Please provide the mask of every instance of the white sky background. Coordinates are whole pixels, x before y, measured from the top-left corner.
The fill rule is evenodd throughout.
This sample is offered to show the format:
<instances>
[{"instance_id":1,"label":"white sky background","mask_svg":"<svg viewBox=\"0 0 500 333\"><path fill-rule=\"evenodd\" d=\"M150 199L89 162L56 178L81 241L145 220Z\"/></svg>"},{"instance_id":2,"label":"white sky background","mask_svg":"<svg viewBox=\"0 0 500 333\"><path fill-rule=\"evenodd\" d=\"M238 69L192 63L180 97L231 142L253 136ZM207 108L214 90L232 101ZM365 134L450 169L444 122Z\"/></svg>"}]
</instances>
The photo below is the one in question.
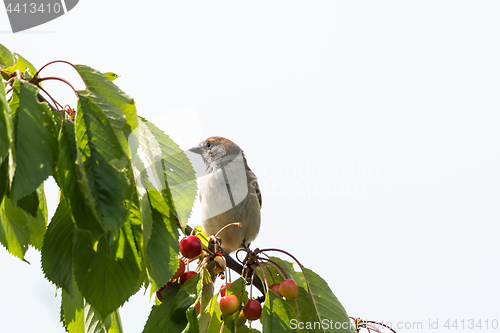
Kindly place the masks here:
<instances>
[{"instance_id":1,"label":"white sky background","mask_svg":"<svg viewBox=\"0 0 500 333\"><path fill-rule=\"evenodd\" d=\"M253 245L262 248L273 247L291 251L303 264L321 274L351 316L386 322L423 322L423 330L397 329L398 332L437 332L428 328L428 322L438 320L442 332L445 320L500 320L500 251L498 245L500 210L500 3L495 1L392 1L238 2L164 2L83 0L65 16L23 33L11 34L6 13L0 8L0 43L31 61L38 68L50 60L62 59L121 75L115 83L136 100L139 114L156 123L185 149L212 135L226 136L244 148L250 166L258 177L263 196L261 233ZM1 249L0 254L0 325L2 332L65 332L59 321L59 299L54 297L55 287L43 277L37 251L28 250L29 266ZM125 333L141 333L152 304L140 291L121 311ZM57 64L42 74L66 77L79 88L84 87L69 67ZM71 90L59 82L44 87L57 90L57 100L76 105ZM52 213L57 205L57 190L50 186L46 192ZM195 224L200 218L196 208L192 220Z\"/></svg>"}]
</instances>

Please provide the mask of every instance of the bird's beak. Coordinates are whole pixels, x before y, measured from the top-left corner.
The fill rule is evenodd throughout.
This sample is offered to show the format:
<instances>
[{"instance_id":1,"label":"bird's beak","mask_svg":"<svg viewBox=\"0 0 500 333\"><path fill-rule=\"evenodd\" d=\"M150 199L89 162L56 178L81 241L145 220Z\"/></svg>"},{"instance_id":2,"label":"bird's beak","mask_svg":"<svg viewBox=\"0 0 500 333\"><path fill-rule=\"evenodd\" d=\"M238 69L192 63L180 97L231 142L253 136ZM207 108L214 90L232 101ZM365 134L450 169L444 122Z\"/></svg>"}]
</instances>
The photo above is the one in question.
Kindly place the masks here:
<instances>
[{"instance_id":1,"label":"bird's beak","mask_svg":"<svg viewBox=\"0 0 500 333\"><path fill-rule=\"evenodd\" d=\"M190 149L187 150L189 151L197 154L201 154L202 153L202 149L200 147L196 146Z\"/></svg>"}]
</instances>

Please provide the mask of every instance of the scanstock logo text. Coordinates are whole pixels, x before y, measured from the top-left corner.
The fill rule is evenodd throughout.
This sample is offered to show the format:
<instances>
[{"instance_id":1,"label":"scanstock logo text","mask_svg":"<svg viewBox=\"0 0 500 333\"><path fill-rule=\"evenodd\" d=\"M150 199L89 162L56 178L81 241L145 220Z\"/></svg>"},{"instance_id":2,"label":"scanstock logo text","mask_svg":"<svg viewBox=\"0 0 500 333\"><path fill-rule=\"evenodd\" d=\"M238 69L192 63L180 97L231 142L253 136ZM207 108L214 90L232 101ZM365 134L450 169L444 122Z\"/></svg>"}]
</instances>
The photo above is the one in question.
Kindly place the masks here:
<instances>
[{"instance_id":1,"label":"scanstock logo text","mask_svg":"<svg viewBox=\"0 0 500 333\"><path fill-rule=\"evenodd\" d=\"M4 4L6 9L12 30L14 33L28 29L45 23L61 16L75 7L79 0L4 0Z\"/></svg>"}]
</instances>

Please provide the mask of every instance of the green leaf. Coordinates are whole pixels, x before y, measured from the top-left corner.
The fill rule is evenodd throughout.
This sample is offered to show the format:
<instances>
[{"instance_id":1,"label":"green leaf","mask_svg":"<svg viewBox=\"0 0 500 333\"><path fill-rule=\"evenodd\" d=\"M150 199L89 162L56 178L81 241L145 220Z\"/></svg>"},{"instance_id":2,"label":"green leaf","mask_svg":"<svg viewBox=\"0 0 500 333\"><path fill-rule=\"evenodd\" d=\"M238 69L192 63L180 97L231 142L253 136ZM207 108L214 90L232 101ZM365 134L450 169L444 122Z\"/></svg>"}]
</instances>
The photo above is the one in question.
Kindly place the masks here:
<instances>
[{"instance_id":1,"label":"green leaf","mask_svg":"<svg viewBox=\"0 0 500 333\"><path fill-rule=\"evenodd\" d=\"M142 286L146 279L147 275L143 258L144 258L144 252L142 246L141 238L141 234L137 232L141 228L140 221L136 220L134 215L131 211L127 220L122 228L124 231L128 241L132 248L132 252L134 255L135 260L140 269L140 273L137 286L137 291ZM132 210L132 204L131 207Z\"/></svg>"},{"instance_id":2,"label":"green leaf","mask_svg":"<svg viewBox=\"0 0 500 333\"><path fill-rule=\"evenodd\" d=\"M109 123L113 129L115 134L123 149L126 154L129 154L129 151L127 139L130 136L131 130L126 117L116 106L104 98L100 95L86 91L85 92L88 96L102 111L106 116L109 121Z\"/></svg>"},{"instance_id":3,"label":"green leaf","mask_svg":"<svg viewBox=\"0 0 500 333\"><path fill-rule=\"evenodd\" d=\"M112 313L108 316L104 322L104 324L107 333L123 333L123 329L119 312L119 310L116 310L116 311Z\"/></svg>"},{"instance_id":4,"label":"green leaf","mask_svg":"<svg viewBox=\"0 0 500 333\"><path fill-rule=\"evenodd\" d=\"M196 299L197 299L202 287L202 282L200 274L196 274L186 281L181 287L175 296L170 311L170 316L172 321L178 323L186 325L187 323L186 312L188 308L195 304Z\"/></svg>"},{"instance_id":5,"label":"green leaf","mask_svg":"<svg viewBox=\"0 0 500 333\"><path fill-rule=\"evenodd\" d=\"M10 66L14 65L15 61L13 54L6 48L1 44L0 45L0 69L3 69Z\"/></svg>"},{"instance_id":6,"label":"green leaf","mask_svg":"<svg viewBox=\"0 0 500 333\"><path fill-rule=\"evenodd\" d=\"M109 78L97 71L89 67L82 65L75 65L81 76L88 90L102 96L105 99L117 107L127 118L127 122L132 130L136 128L138 124L137 112L134 100L113 84Z\"/></svg>"},{"instance_id":7,"label":"green leaf","mask_svg":"<svg viewBox=\"0 0 500 333\"><path fill-rule=\"evenodd\" d=\"M292 277L299 287L299 294L297 298L293 300L286 300L287 304L291 307L298 321L304 323L309 323L319 322L318 314L314 311L311 311L315 306L311 297L308 291L308 287L302 272L296 272L293 268L293 264L289 262L276 257L270 257L270 259L280 266L284 270L288 277ZM280 283L284 280L274 267L272 268L266 267L266 272L269 268L270 271L276 270L274 275L275 281L274 283ZM311 330L314 332L321 332L321 330Z\"/></svg>"},{"instance_id":8,"label":"green leaf","mask_svg":"<svg viewBox=\"0 0 500 333\"><path fill-rule=\"evenodd\" d=\"M58 156L57 130L55 122L53 118L52 112L47 104L38 102L37 97L39 89L29 83L16 80L13 89L13 96L10 105L13 113L15 138L16 160L16 168L11 191L11 199L15 204L21 198L33 192L51 174Z\"/></svg>"},{"instance_id":9,"label":"green leaf","mask_svg":"<svg viewBox=\"0 0 500 333\"><path fill-rule=\"evenodd\" d=\"M294 311L295 317L299 322L307 323L308 322L319 322L317 314L310 309L314 309L314 305L312 301L311 297L308 291L301 286L299 286L299 294L297 298L293 300L286 300L286 302L292 309Z\"/></svg>"},{"instance_id":10,"label":"green leaf","mask_svg":"<svg viewBox=\"0 0 500 333\"><path fill-rule=\"evenodd\" d=\"M193 305L186 311L186 315L188 322L187 326L186 327L183 331L183 333L199 333L200 331L198 319L198 316L195 309L194 305Z\"/></svg>"},{"instance_id":11,"label":"green leaf","mask_svg":"<svg viewBox=\"0 0 500 333\"><path fill-rule=\"evenodd\" d=\"M197 185L195 173L191 163L187 156L173 140L161 130L153 124L142 118L141 127L133 133L138 136L142 146L141 147L147 158L147 166L150 167L155 175L157 187L161 192L168 204L172 201L175 206L175 210L183 227L185 226L190 215L197 192Z\"/></svg>"},{"instance_id":12,"label":"green leaf","mask_svg":"<svg viewBox=\"0 0 500 333\"><path fill-rule=\"evenodd\" d=\"M72 333L84 333L86 330L85 324L88 318L90 323L95 316L93 311L86 314L84 310L86 302L80 292L76 292L72 295L71 295L63 289L61 300L61 320L67 332ZM93 332L102 332L102 326Z\"/></svg>"},{"instance_id":13,"label":"green leaf","mask_svg":"<svg viewBox=\"0 0 500 333\"><path fill-rule=\"evenodd\" d=\"M223 315L223 325L224 323L223 329L221 333L236 333L238 329L237 324L237 319L239 314L239 310L232 315L231 316Z\"/></svg>"},{"instance_id":14,"label":"green leaf","mask_svg":"<svg viewBox=\"0 0 500 333\"><path fill-rule=\"evenodd\" d=\"M136 183L137 195L137 207L133 204L131 210L137 216L137 210L140 216L137 217L142 225L141 240L144 261L148 274L148 279L146 279L146 285L152 282L151 295L155 292L156 289L162 286L171 279L178 266L177 254L179 253L179 245L178 241L179 235L174 215L157 190L151 184L148 179L146 172L141 172L138 176ZM143 184L148 184L144 188Z\"/></svg>"},{"instance_id":15,"label":"green leaf","mask_svg":"<svg viewBox=\"0 0 500 333\"><path fill-rule=\"evenodd\" d=\"M337 298L332 292L325 280L311 270L304 268L305 273L309 282L314 306L314 310L320 318L320 320L326 319L330 322L332 320L334 324L342 325L347 328L338 329L332 328L322 331L327 332L347 332L354 333L354 329L350 325L350 320L345 310Z\"/></svg>"},{"instance_id":16,"label":"green leaf","mask_svg":"<svg viewBox=\"0 0 500 333\"><path fill-rule=\"evenodd\" d=\"M266 298L262 312L263 328L263 332L267 333L282 332L302 332L302 330L298 329L293 330L290 328L290 324L294 318L294 314L292 310L288 304L280 297L274 293L267 291Z\"/></svg>"},{"instance_id":17,"label":"green leaf","mask_svg":"<svg viewBox=\"0 0 500 333\"><path fill-rule=\"evenodd\" d=\"M221 313L217 299L219 294L215 294L209 300L206 307L201 304L201 310L199 320L200 333L204 333L211 332L215 332L219 333L221 325L221 319L220 321ZM213 326L212 330L209 329Z\"/></svg>"},{"instance_id":18,"label":"green leaf","mask_svg":"<svg viewBox=\"0 0 500 333\"><path fill-rule=\"evenodd\" d=\"M43 184L38 187L39 188L35 191L38 199L38 208L36 216L32 216L26 215L28 217L29 221L31 239L30 244L38 250L42 250L43 240L46 232L48 216L46 200L44 192L44 188Z\"/></svg>"},{"instance_id":19,"label":"green leaf","mask_svg":"<svg viewBox=\"0 0 500 333\"><path fill-rule=\"evenodd\" d=\"M194 307L195 302L199 295L202 287L202 279L200 273L193 276L180 287L178 283L169 284L162 293L163 303L159 306L154 306L144 329L143 333L162 332L180 332L184 330L184 332L199 332L198 319Z\"/></svg>"},{"instance_id":20,"label":"green leaf","mask_svg":"<svg viewBox=\"0 0 500 333\"><path fill-rule=\"evenodd\" d=\"M114 232L123 225L127 217L128 212L124 202L132 197L132 187L125 175L129 166L129 160L103 111L95 101L96 95L87 91L78 91L79 98L76 125L76 136L79 156L81 160L85 175L88 183L81 182L81 186L89 186L83 192L87 200L87 203L95 214L102 227L106 231Z\"/></svg>"},{"instance_id":21,"label":"green leaf","mask_svg":"<svg viewBox=\"0 0 500 333\"><path fill-rule=\"evenodd\" d=\"M101 227L95 215L87 204L82 188L88 189L88 193L90 193L86 176L81 167L82 164L78 157L75 134L75 128L73 123L64 120L59 137L59 157L56 172L53 174L59 187L60 187L70 209L73 217L79 229L91 231L94 239L98 239L104 232Z\"/></svg>"},{"instance_id":22,"label":"green leaf","mask_svg":"<svg viewBox=\"0 0 500 333\"><path fill-rule=\"evenodd\" d=\"M40 199L39 210L36 218L27 213L18 207L13 205L10 199L5 195L0 208L0 243L13 255L23 260L29 244L40 250L42 246L43 238L46 230L47 220L46 205L42 187L41 185L39 191Z\"/></svg>"},{"instance_id":23,"label":"green leaf","mask_svg":"<svg viewBox=\"0 0 500 333\"><path fill-rule=\"evenodd\" d=\"M58 286L63 288L69 295L73 295L72 270L73 239L75 226L69 209L63 196L49 225L44 239L42 251L42 268L45 274L46 278Z\"/></svg>"},{"instance_id":24,"label":"green leaf","mask_svg":"<svg viewBox=\"0 0 500 333\"><path fill-rule=\"evenodd\" d=\"M9 177L8 172L9 174L9 163L7 159L0 164L0 202L2 201L4 196L7 192L8 188L10 184Z\"/></svg>"},{"instance_id":25,"label":"green leaf","mask_svg":"<svg viewBox=\"0 0 500 333\"><path fill-rule=\"evenodd\" d=\"M14 64L11 66L3 69L3 71L13 74L18 70L22 75L25 79L31 79L37 71L33 65L23 57L20 55L15 53L13 54L14 60Z\"/></svg>"},{"instance_id":26,"label":"green leaf","mask_svg":"<svg viewBox=\"0 0 500 333\"><path fill-rule=\"evenodd\" d=\"M9 152L12 146L12 140L13 136L12 131L12 122L10 114L10 109L6 99L5 90L5 86L2 81L0 84L0 165L7 159Z\"/></svg>"},{"instance_id":27,"label":"green leaf","mask_svg":"<svg viewBox=\"0 0 500 333\"><path fill-rule=\"evenodd\" d=\"M177 333L182 332L186 325L186 321L179 322L173 321L170 315L173 303L176 295L180 289L180 286L177 282L172 284L168 285L162 293L163 302L159 305L154 305L144 328L143 333Z\"/></svg>"},{"instance_id":28,"label":"green leaf","mask_svg":"<svg viewBox=\"0 0 500 333\"><path fill-rule=\"evenodd\" d=\"M106 72L101 74L103 74L103 75L111 81L113 81L118 78L119 78L119 75L116 74L112 72Z\"/></svg>"},{"instance_id":29,"label":"green leaf","mask_svg":"<svg viewBox=\"0 0 500 333\"><path fill-rule=\"evenodd\" d=\"M296 272L293 268L293 263L283 260L277 257L272 257L272 256L268 258L270 260L278 265L282 270L277 269L274 265L272 265L270 261L265 263L265 268L266 274L270 271L275 279L274 283L279 283L290 276L294 277L295 280L295 274L299 278L296 281L299 286L303 282L305 287L305 281L301 273ZM287 276L283 276L283 269Z\"/></svg>"},{"instance_id":30,"label":"green leaf","mask_svg":"<svg viewBox=\"0 0 500 333\"><path fill-rule=\"evenodd\" d=\"M30 214L35 217L36 217L36 215L38 210L39 200L38 196L37 191L35 191L18 200L17 205L17 206Z\"/></svg>"},{"instance_id":31,"label":"green leaf","mask_svg":"<svg viewBox=\"0 0 500 333\"><path fill-rule=\"evenodd\" d=\"M211 299L208 305L204 311L200 315L199 324L201 333L220 333L220 331L222 324L221 318L222 312L221 312L217 298L218 298L218 293L211 298Z\"/></svg>"},{"instance_id":32,"label":"green leaf","mask_svg":"<svg viewBox=\"0 0 500 333\"><path fill-rule=\"evenodd\" d=\"M120 316L118 310L109 315L104 322L104 324L98 312L84 299L82 295L75 286L75 291L72 296L64 290L62 291L61 310L61 319L67 332L72 333L123 333Z\"/></svg>"},{"instance_id":33,"label":"green leaf","mask_svg":"<svg viewBox=\"0 0 500 333\"><path fill-rule=\"evenodd\" d=\"M286 301L297 312L296 316L303 322L311 321L312 322L328 322L328 327L322 327L316 330L311 330L311 332L347 332L354 333L350 320L343 306L332 292L325 280L311 270L304 268L305 273L309 282L310 290L306 293L308 289L306 281L303 274L292 269L292 263L273 257L269 258L279 264L295 281L299 287L299 296L295 301ZM340 328L335 329L335 325Z\"/></svg>"},{"instance_id":34,"label":"green leaf","mask_svg":"<svg viewBox=\"0 0 500 333\"><path fill-rule=\"evenodd\" d=\"M148 267L151 277L157 286L162 286L170 280L177 269L179 264L176 258L180 250L178 241L179 237L178 229L176 223L175 218L159 193L154 188L147 191L147 199L149 206L149 211L145 211L144 215L150 213L150 216L143 216L144 221L151 221L146 223L151 223L151 231L149 239L144 239L144 243L148 263Z\"/></svg>"},{"instance_id":35,"label":"green leaf","mask_svg":"<svg viewBox=\"0 0 500 333\"><path fill-rule=\"evenodd\" d=\"M129 241L135 245L135 252L137 260L140 264L141 268L141 279L140 277L141 286L143 282L146 291L149 287L151 282L146 264L147 259L145 253L143 242L143 227L141 218L141 214L138 201L137 196L134 196L130 206L130 212L128 219L125 224L125 227L127 231L127 237L131 240ZM154 294L158 288L155 286L150 289L150 297Z\"/></svg>"},{"instance_id":36,"label":"green leaf","mask_svg":"<svg viewBox=\"0 0 500 333\"><path fill-rule=\"evenodd\" d=\"M19 67L20 72L30 74L26 77L28 78L33 78L35 74L37 71L35 67L28 61L23 57L20 54L14 53L14 57L16 58L16 66L20 66Z\"/></svg>"},{"instance_id":37,"label":"green leaf","mask_svg":"<svg viewBox=\"0 0 500 333\"><path fill-rule=\"evenodd\" d=\"M138 290L140 275L140 268L125 230L122 228L112 235L105 235L95 244L90 233L83 231L77 231L75 243L73 249L73 271L79 289L85 298L99 313L102 317L106 317L120 306L132 295Z\"/></svg>"},{"instance_id":38,"label":"green leaf","mask_svg":"<svg viewBox=\"0 0 500 333\"><path fill-rule=\"evenodd\" d=\"M202 281L202 287L199 299L198 300L200 303L200 323L205 319L202 318L208 314L205 311L205 310L211 301L214 295L214 287L215 273L212 271L211 273L206 267L200 272Z\"/></svg>"},{"instance_id":39,"label":"green leaf","mask_svg":"<svg viewBox=\"0 0 500 333\"><path fill-rule=\"evenodd\" d=\"M24 260L24 256L30 243L30 228L27 214L19 208L13 205L8 197L6 195L3 199L0 209L0 241L5 248L12 254L20 259Z\"/></svg>"},{"instance_id":40,"label":"green leaf","mask_svg":"<svg viewBox=\"0 0 500 333\"><path fill-rule=\"evenodd\" d=\"M7 192L10 187L15 169L14 155L13 126L11 115L11 111L6 99L5 90L5 86L3 82L0 82L0 203L3 197Z\"/></svg>"}]
</instances>

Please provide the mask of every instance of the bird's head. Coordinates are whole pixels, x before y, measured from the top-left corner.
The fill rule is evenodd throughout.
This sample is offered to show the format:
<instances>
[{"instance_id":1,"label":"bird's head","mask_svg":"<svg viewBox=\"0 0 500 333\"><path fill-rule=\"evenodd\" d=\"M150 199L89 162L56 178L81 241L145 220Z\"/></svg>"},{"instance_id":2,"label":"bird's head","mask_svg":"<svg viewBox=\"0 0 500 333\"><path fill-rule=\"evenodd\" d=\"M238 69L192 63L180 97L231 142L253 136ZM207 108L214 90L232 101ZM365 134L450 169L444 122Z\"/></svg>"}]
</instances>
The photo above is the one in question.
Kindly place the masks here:
<instances>
[{"instance_id":1,"label":"bird's head","mask_svg":"<svg viewBox=\"0 0 500 333\"><path fill-rule=\"evenodd\" d=\"M222 137L214 136L203 141L198 145L188 150L194 153L200 154L207 167L209 173L210 172L215 169L225 166L231 162L241 153L245 159L242 151L240 147L230 140Z\"/></svg>"}]
</instances>

